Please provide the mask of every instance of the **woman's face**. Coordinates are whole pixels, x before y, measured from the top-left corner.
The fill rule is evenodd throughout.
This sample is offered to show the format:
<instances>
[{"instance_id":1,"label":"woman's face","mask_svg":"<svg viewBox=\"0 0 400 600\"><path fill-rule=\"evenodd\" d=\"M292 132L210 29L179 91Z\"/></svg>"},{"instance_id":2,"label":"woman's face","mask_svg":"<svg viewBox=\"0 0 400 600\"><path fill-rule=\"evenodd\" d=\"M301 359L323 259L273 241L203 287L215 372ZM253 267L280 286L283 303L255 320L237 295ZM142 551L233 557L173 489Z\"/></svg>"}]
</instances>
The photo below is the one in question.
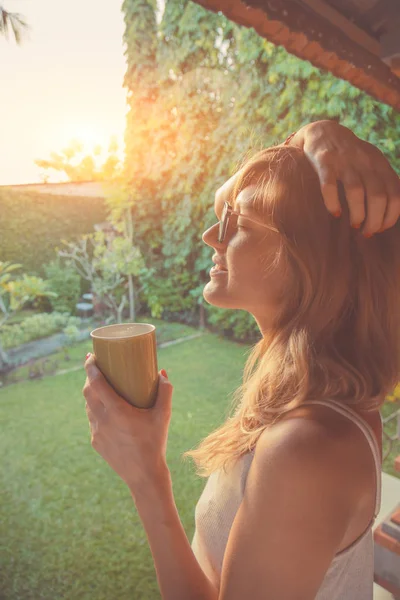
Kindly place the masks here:
<instances>
[{"instance_id":1,"label":"woman's face","mask_svg":"<svg viewBox=\"0 0 400 600\"><path fill-rule=\"evenodd\" d=\"M233 209L243 215L238 218L237 229L230 224L223 242L218 242L219 223L218 222L203 233L202 240L215 250L213 256L228 270L211 276L203 291L203 297L210 304L223 308L239 309L246 310L254 316L262 333L268 329L276 311L276 302L282 283L278 269L266 272L274 259L279 246L279 234L273 231L246 219L247 216L262 222L262 218L251 206L251 200L256 188L254 184L243 189L238 195L233 206L231 200L235 183L240 171L225 183L216 193L214 206L217 219L220 220L225 200L229 202Z\"/></svg>"}]
</instances>

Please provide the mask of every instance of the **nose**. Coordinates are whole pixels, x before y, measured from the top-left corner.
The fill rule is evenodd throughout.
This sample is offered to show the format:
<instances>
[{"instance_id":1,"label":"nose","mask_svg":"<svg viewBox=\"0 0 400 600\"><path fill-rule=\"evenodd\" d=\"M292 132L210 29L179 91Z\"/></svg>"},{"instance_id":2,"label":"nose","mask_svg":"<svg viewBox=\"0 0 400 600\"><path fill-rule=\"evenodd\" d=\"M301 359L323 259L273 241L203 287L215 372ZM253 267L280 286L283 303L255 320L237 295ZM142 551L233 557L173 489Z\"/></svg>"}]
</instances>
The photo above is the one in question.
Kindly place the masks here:
<instances>
[{"instance_id":1,"label":"nose","mask_svg":"<svg viewBox=\"0 0 400 600\"><path fill-rule=\"evenodd\" d=\"M202 239L205 244L209 246L214 248L218 246L220 247L224 245L218 242L219 223L216 223L213 225L202 234Z\"/></svg>"}]
</instances>

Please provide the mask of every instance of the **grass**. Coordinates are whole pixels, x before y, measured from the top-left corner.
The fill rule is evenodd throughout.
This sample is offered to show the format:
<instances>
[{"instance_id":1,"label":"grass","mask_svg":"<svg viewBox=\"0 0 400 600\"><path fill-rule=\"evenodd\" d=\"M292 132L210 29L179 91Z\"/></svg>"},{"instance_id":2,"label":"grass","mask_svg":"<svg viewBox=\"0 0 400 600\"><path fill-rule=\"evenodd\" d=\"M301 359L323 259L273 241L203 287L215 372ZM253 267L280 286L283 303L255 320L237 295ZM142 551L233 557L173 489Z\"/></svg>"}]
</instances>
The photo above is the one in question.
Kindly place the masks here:
<instances>
[{"instance_id":1,"label":"grass","mask_svg":"<svg viewBox=\"0 0 400 600\"><path fill-rule=\"evenodd\" d=\"M108 600L115 598L122 600L154 600L160 598L152 559L145 534L127 487L91 447L89 427L81 391L86 377L83 370L9 386L0 391L2 431L0 450L3 461L0 479L2 492L0 537L3 541L1 553L0 597L9 600L67 599ZM159 368L165 368L175 386L167 459L172 475L177 506L190 541L194 532L194 508L205 482L195 476L192 463L181 461L181 453L194 445L222 421L228 405L227 395L239 384L246 347L223 340L212 334L206 334L200 338L159 350Z\"/></svg>"},{"instance_id":2,"label":"grass","mask_svg":"<svg viewBox=\"0 0 400 600\"><path fill-rule=\"evenodd\" d=\"M58 376L19 383L0 390L0 411L2 430L0 445L2 464L0 479L2 494L0 513L0 537L3 543L0 558L0 598L7 600L111 600L160 600L153 562L145 533L127 487L90 445L90 432L81 391L85 380L83 369ZM176 504L190 542L194 533L194 509L206 481L195 475L192 462L182 462L181 455L221 423L227 414L231 392L239 385L248 346L234 343L207 332L203 337L158 350L159 369L165 368L174 386L173 409L168 442L167 459L172 475ZM81 365L90 341L70 350L74 360ZM400 451L399 445L385 462L384 470L390 473L390 462ZM382 417L396 409L396 404L387 402L382 409Z\"/></svg>"}]
</instances>

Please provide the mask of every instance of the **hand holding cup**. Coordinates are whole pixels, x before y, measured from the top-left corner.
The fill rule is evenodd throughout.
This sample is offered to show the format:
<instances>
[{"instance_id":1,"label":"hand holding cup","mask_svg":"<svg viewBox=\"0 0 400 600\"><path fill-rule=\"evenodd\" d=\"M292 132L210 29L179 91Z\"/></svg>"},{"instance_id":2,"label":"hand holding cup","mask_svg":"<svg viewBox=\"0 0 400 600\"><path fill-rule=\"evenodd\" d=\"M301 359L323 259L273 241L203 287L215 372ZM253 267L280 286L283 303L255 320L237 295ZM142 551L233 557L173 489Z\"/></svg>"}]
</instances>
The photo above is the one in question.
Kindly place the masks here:
<instances>
[{"instance_id":1,"label":"hand holding cup","mask_svg":"<svg viewBox=\"0 0 400 600\"><path fill-rule=\"evenodd\" d=\"M173 386L169 381L165 371L157 372L153 381L153 361L150 369L143 369L145 385L140 385L140 373L136 379L132 375L133 367L125 356L122 363L130 372L130 376L121 381L115 378L116 372L112 368L107 372L112 374L112 386L99 368L97 355L90 355L84 364L87 376L83 391L86 402L86 410L90 425L92 446L127 484L133 494L161 479L167 484L169 480L169 472L166 461L166 454L169 424L172 412L172 400ZM101 355L107 370L116 355L112 351ZM117 388L123 390L125 397L118 393ZM132 399L142 406L135 406L131 403ZM142 350L142 344L136 347Z\"/></svg>"}]
</instances>

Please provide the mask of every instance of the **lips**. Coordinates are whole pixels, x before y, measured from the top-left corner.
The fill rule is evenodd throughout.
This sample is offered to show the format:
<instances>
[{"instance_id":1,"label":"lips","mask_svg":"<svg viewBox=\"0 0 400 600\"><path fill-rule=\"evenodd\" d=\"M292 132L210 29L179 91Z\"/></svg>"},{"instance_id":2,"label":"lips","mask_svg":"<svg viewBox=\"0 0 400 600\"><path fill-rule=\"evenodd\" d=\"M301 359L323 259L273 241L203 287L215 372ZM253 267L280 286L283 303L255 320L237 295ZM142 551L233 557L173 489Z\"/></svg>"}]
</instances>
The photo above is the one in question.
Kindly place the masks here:
<instances>
[{"instance_id":1,"label":"lips","mask_svg":"<svg viewBox=\"0 0 400 600\"><path fill-rule=\"evenodd\" d=\"M215 265L215 269L217 269L219 271L227 271L227 269L222 267L219 263L215 263L216 267Z\"/></svg>"},{"instance_id":2,"label":"lips","mask_svg":"<svg viewBox=\"0 0 400 600\"><path fill-rule=\"evenodd\" d=\"M224 265L222 261L218 260L218 258L217 257L213 257L212 260L213 263L217 266L219 270L226 271L227 271L227 269L225 265Z\"/></svg>"}]
</instances>

